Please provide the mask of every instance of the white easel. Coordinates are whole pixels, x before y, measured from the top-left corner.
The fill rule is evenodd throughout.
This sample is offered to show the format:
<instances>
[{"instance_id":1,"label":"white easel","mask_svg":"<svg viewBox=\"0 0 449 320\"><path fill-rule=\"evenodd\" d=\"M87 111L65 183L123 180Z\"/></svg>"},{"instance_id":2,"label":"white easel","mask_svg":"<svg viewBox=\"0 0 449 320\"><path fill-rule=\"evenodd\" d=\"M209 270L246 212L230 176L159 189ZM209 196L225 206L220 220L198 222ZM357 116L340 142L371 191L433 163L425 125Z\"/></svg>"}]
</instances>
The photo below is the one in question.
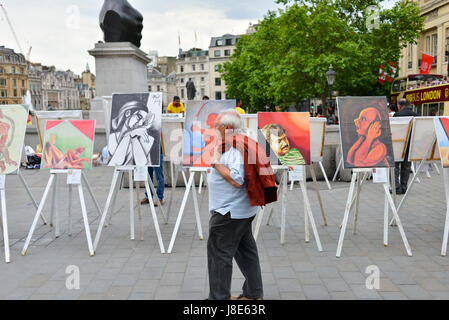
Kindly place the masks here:
<instances>
[{"instance_id":1,"label":"white easel","mask_svg":"<svg viewBox=\"0 0 449 320\"><path fill-rule=\"evenodd\" d=\"M0 175L0 197L1 209L2 221L4 244L5 258L5 262L8 263L10 262L9 237L9 234L7 220L7 215L6 198L5 189L6 175ZM34 206L37 211L38 205L28 185L24 179L20 171L18 171L18 175ZM41 218L44 224L44 225L48 224L43 214L41 214Z\"/></svg>"},{"instance_id":2,"label":"white easel","mask_svg":"<svg viewBox=\"0 0 449 320\"><path fill-rule=\"evenodd\" d=\"M340 258L343 245L344 238L349 217L349 215L352 210L354 202L356 202L356 208L358 208L360 193L363 181L371 171L373 169L353 169L353 172L343 220L339 239L337 249L336 256ZM408 255L412 256L411 249L407 239L401 222L398 215L397 210L392 197L389 192L389 182L383 183L383 187L385 195L384 216L384 246L388 246L388 231L389 207L391 208L395 220L397 221L398 227ZM357 222L357 212L354 219L354 233L355 233ZM362 179L362 174L364 175Z\"/></svg>"},{"instance_id":3,"label":"white easel","mask_svg":"<svg viewBox=\"0 0 449 320\"><path fill-rule=\"evenodd\" d=\"M94 251L96 251L107 216L112 202L115 203L119 189L118 185L126 171L129 176L129 193L130 197L129 201L130 215L130 239L135 240L134 206L134 182L136 181L133 176L135 166L124 166L115 168L112 181L105 207L101 216L101 218L94 242ZM148 179L148 174L146 170L146 179L137 179L140 180L145 180L145 188L149 199L150 209L159 244L161 253L165 253L165 250L155 209L153 199L151 196L151 190L155 193L155 189L151 179ZM165 222L166 221L165 214L159 199L156 197ZM138 182L136 190L138 196L139 196L140 186ZM141 217L139 214L140 223L141 225ZM139 227L142 232L142 226ZM140 238L142 239L142 233Z\"/></svg>"},{"instance_id":4,"label":"white easel","mask_svg":"<svg viewBox=\"0 0 449 320\"><path fill-rule=\"evenodd\" d=\"M441 254L442 256L446 256L447 252L448 241L449 235L449 168L443 168L443 175L445 192L446 202L446 213L445 224L443 240Z\"/></svg>"},{"instance_id":5,"label":"white easel","mask_svg":"<svg viewBox=\"0 0 449 320\"><path fill-rule=\"evenodd\" d=\"M36 213L22 251L22 255L26 255L28 247L30 243L36 227L37 222L45 206L49 192L54 182L53 190L51 211L52 213L52 223L55 216L55 236L57 239L60 235L60 229L58 204L57 199L58 175L68 175L73 172L73 175L80 170L50 170L50 177L48 182L42 199ZM71 213L72 191L73 184L77 186L79 195L81 208L84 224L90 256L94 256L94 251L91 238L91 234L88 220L84 194L82 184L83 179L99 213L101 212L83 171L79 171L79 180L75 178L75 181L70 183L68 180L69 192L68 210L69 220L69 234L71 237L72 231L72 217Z\"/></svg>"},{"instance_id":6,"label":"white easel","mask_svg":"<svg viewBox=\"0 0 449 320\"><path fill-rule=\"evenodd\" d=\"M172 253L173 248L182 219L190 191L192 191L192 195L193 197L195 214L199 236L199 240L203 240L203 235L201 222L198 203L197 195L195 185L195 174L199 173L202 175L206 175L208 168L189 168L190 173L189 180L186 179L184 171L182 172L186 186L185 192L175 226L168 249L168 253Z\"/></svg>"},{"instance_id":7,"label":"white easel","mask_svg":"<svg viewBox=\"0 0 449 320\"><path fill-rule=\"evenodd\" d=\"M300 182L301 189L303 197L304 205L305 234L305 239L306 243L310 242L309 220L312 228L317 244L318 249L321 253L323 250L319 236L314 218L312 212L308 196L307 191L305 180L305 167L303 173L303 178ZM281 244L285 243L286 214L286 208L288 184L288 174L289 168L284 166L272 166L274 170L278 170L282 171L281 182L280 180L278 194L281 193L281 203L282 207L281 222L281 234L280 238ZM257 239L265 211L267 207L261 208L261 209L258 215L254 234L254 238ZM270 213L269 219L271 218L272 210Z\"/></svg>"}]
</instances>

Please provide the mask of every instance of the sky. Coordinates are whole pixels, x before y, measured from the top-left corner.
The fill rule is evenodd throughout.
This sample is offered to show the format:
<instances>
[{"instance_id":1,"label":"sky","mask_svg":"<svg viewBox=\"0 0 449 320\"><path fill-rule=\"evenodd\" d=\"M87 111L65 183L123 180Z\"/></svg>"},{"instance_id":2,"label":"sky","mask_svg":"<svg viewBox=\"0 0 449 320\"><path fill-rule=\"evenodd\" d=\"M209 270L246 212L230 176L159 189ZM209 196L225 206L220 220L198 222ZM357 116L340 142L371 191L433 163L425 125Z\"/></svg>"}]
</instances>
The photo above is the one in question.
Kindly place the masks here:
<instances>
[{"instance_id":1,"label":"sky","mask_svg":"<svg viewBox=\"0 0 449 320\"><path fill-rule=\"evenodd\" d=\"M100 0L0 0L6 9L24 54L32 47L30 58L31 62L39 62L45 65L54 65L58 69L65 70L70 69L79 75L84 70L88 62L91 70L95 74L95 60L86 52L94 47L95 43L103 40L103 34L99 26L98 16L104 1ZM146 52L157 49L159 56L177 56L179 48L178 33L181 39L181 48L185 50L195 47L208 49L211 37L227 34L245 34L250 22L255 24L270 10L275 10L282 7L273 0L146 0L129 0L130 4L144 15L144 25L141 49ZM0 12L0 44L19 52L19 47L2 12ZM386 0L384 6L391 7L395 0Z\"/></svg>"}]
</instances>

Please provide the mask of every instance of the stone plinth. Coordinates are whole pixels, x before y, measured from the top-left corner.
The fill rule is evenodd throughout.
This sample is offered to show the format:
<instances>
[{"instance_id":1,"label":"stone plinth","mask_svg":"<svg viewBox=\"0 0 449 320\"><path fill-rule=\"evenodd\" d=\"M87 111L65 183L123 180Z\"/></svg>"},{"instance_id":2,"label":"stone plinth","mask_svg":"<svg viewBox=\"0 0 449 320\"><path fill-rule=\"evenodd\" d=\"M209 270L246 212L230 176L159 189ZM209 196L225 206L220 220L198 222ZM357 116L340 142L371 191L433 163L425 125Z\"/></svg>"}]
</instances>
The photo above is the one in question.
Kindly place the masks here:
<instances>
[{"instance_id":1,"label":"stone plinth","mask_svg":"<svg viewBox=\"0 0 449 320\"><path fill-rule=\"evenodd\" d=\"M96 43L94 49L87 52L95 58L96 66L96 97L110 96L114 93L131 93L148 92L147 77L147 66L152 60L141 50L131 43L127 42L117 42L113 43Z\"/></svg>"}]
</instances>

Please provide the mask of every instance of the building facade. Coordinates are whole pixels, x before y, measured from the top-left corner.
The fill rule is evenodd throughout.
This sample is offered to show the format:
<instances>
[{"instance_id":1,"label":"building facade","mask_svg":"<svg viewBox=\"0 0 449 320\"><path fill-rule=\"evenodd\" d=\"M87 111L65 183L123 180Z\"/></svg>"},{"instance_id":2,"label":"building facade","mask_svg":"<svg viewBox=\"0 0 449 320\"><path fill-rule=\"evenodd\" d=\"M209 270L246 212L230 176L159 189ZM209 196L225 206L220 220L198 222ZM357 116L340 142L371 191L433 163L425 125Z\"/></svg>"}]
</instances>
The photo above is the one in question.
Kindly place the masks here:
<instances>
[{"instance_id":1,"label":"building facade","mask_svg":"<svg viewBox=\"0 0 449 320\"><path fill-rule=\"evenodd\" d=\"M208 55L209 51L197 48L193 48L185 52L180 49L180 51L176 65L176 81L177 95L183 100L187 100L187 93L186 84L190 79L195 85L196 91L195 100L201 100L203 96L210 96L209 85L209 59Z\"/></svg>"},{"instance_id":2,"label":"building facade","mask_svg":"<svg viewBox=\"0 0 449 320\"><path fill-rule=\"evenodd\" d=\"M156 68L164 75L168 75L174 72L176 73L176 57L173 57L165 56L163 57L158 57L157 60L157 64Z\"/></svg>"},{"instance_id":3,"label":"building facade","mask_svg":"<svg viewBox=\"0 0 449 320\"><path fill-rule=\"evenodd\" d=\"M403 76L420 73L421 58L423 53L433 56L434 60L430 74L437 74L448 75L448 58L447 54L449 43L449 0L415 0L418 4L421 10L421 15L426 17L424 30L419 37L418 44L414 45L410 44L403 50L399 64L399 75Z\"/></svg>"},{"instance_id":4,"label":"building facade","mask_svg":"<svg viewBox=\"0 0 449 320\"><path fill-rule=\"evenodd\" d=\"M96 79L95 75L90 72L89 66L87 63L86 69L82 74L80 78L76 79L76 82L79 93L80 105L81 110L91 110L91 100L95 98Z\"/></svg>"},{"instance_id":5,"label":"building facade","mask_svg":"<svg viewBox=\"0 0 449 320\"><path fill-rule=\"evenodd\" d=\"M42 71L43 69L41 63L28 63L28 72L29 88L31 96L31 100L35 110L44 110L43 106L42 95Z\"/></svg>"},{"instance_id":6,"label":"building facade","mask_svg":"<svg viewBox=\"0 0 449 320\"><path fill-rule=\"evenodd\" d=\"M78 77L71 71L57 71L54 66L48 67L44 66L42 74L42 97L43 105L46 110L80 110L80 99L78 86L76 80Z\"/></svg>"},{"instance_id":7,"label":"building facade","mask_svg":"<svg viewBox=\"0 0 449 320\"><path fill-rule=\"evenodd\" d=\"M173 97L177 95L176 82L176 73L174 72L168 75L162 74L158 69L154 68L148 71L148 92L161 92L163 96L163 110L165 111L167 108L169 103L172 101Z\"/></svg>"},{"instance_id":8,"label":"building facade","mask_svg":"<svg viewBox=\"0 0 449 320\"><path fill-rule=\"evenodd\" d=\"M209 48L209 75L210 97L211 99L220 100L224 100L233 98L235 97L228 97L226 93L226 85L224 80L219 72L219 66L225 62L230 60L229 59L236 47L236 43L241 36L237 35L226 34L221 37L212 37Z\"/></svg>"},{"instance_id":9,"label":"building facade","mask_svg":"<svg viewBox=\"0 0 449 320\"><path fill-rule=\"evenodd\" d=\"M16 53L11 49L5 48L4 46L0 46L0 104L18 104L22 103L22 98L26 93L29 87L28 80L28 76L26 59L22 54Z\"/></svg>"}]
</instances>

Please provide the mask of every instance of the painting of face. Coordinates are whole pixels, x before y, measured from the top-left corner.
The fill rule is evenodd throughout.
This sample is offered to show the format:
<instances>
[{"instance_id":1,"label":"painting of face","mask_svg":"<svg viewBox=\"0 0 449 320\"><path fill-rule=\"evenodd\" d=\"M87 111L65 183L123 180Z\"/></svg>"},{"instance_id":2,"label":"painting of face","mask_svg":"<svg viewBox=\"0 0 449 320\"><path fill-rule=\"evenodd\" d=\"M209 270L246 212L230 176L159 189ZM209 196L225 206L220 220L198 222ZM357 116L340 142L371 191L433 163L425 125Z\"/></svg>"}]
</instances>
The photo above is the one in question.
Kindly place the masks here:
<instances>
[{"instance_id":1,"label":"painting of face","mask_svg":"<svg viewBox=\"0 0 449 320\"><path fill-rule=\"evenodd\" d=\"M341 142L345 168L375 168L390 167L394 166L394 156L392 143L391 132L386 99L385 97L338 97L337 100L340 123Z\"/></svg>"},{"instance_id":2,"label":"painting of face","mask_svg":"<svg viewBox=\"0 0 449 320\"><path fill-rule=\"evenodd\" d=\"M28 107L20 105L0 105L0 174L5 175L17 173L20 163L25 136L28 112Z\"/></svg>"},{"instance_id":3,"label":"painting of face","mask_svg":"<svg viewBox=\"0 0 449 320\"><path fill-rule=\"evenodd\" d=\"M292 112L294 113L285 112L281 113L258 113L258 142L265 151L272 165L284 165L289 166L310 164L310 114L306 113Z\"/></svg>"},{"instance_id":4,"label":"painting of face","mask_svg":"<svg viewBox=\"0 0 449 320\"><path fill-rule=\"evenodd\" d=\"M443 168L449 168L449 117L435 117L434 120L437 138L440 152L441 160Z\"/></svg>"},{"instance_id":5,"label":"painting of face","mask_svg":"<svg viewBox=\"0 0 449 320\"><path fill-rule=\"evenodd\" d=\"M46 127L41 169L69 169L88 170L92 168L92 160L95 129L95 120L47 120Z\"/></svg>"},{"instance_id":6,"label":"painting of face","mask_svg":"<svg viewBox=\"0 0 449 320\"><path fill-rule=\"evenodd\" d=\"M235 108L235 100L206 100L202 101L188 101L185 106L186 113L183 146L183 167L210 167L215 146L219 138L219 134L218 130L215 126L217 118L222 111L233 109Z\"/></svg>"},{"instance_id":7,"label":"painting of face","mask_svg":"<svg viewBox=\"0 0 449 320\"><path fill-rule=\"evenodd\" d=\"M109 166L160 166L161 137L162 109L162 93L137 93L135 94L114 94L112 100L110 133L108 142Z\"/></svg>"}]
</instances>

